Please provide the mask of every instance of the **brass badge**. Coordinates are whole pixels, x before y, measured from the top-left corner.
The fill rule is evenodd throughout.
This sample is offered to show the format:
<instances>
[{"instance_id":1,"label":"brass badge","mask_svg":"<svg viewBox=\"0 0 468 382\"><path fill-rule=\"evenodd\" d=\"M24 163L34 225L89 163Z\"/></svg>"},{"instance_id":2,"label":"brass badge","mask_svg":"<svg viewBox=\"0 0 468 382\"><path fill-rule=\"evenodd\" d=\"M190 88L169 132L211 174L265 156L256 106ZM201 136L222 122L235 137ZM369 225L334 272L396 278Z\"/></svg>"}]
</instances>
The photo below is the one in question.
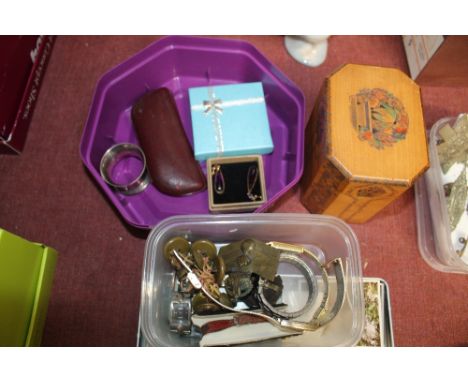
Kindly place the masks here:
<instances>
[{"instance_id":1,"label":"brass badge","mask_svg":"<svg viewBox=\"0 0 468 382\"><path fill-rule=\"evenodd\" d=\"M409 122L408 115L404 108L403 104L394 95L383 89L377 88L372 89L363 89L356 95L350 96L351 116L353 126L357 132L360 140L367 141L372 146L378 149L383 149L390 146L399 141L405 139L407 133Z\"/></svg>"}]
</instances>

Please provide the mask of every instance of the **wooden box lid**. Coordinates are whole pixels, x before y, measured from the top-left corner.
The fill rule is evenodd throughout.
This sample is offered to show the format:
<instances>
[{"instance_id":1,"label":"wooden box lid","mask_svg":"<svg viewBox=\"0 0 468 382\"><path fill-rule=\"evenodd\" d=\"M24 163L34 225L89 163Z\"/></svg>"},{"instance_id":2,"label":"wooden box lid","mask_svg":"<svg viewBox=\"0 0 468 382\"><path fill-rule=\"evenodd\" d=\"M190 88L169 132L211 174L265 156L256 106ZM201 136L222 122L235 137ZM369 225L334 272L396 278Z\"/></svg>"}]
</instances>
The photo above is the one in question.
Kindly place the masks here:
<instances>
[{"instance_id":1,"label":"wooden box lid","mask_svg":"<svg viewBox=\"0 0 468 382\"><path fill-rule=\"evenodd\" d=\"M342 67L328 78L328 158L349 178L353 180L378 181L387 182L409 187L419 175L427 169L429 163L419 86L405 74L398 69L361 65L349 64Z\"/></svg>"}]
</instances>

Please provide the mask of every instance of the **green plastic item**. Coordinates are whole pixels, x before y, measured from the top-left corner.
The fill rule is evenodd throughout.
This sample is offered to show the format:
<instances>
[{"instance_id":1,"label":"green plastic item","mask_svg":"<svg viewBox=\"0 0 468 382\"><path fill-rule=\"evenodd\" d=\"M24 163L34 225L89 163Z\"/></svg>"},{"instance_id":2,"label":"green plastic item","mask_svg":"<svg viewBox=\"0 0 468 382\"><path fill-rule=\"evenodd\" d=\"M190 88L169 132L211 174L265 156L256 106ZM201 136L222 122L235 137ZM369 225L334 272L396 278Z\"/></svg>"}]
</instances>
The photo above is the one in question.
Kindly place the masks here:
<instances>
[{"instance_id":1,"label":"green plastic item","mask_svg":"<svg viewBox=\"0 0 468 382\"><path fill-rule=\"evenodd\" d=\"M40 244L30 242L0 228L0 346L39 346L41 342L43 329L45 321L57 257L57 252L53 249Z\"/></svg>"}]
</instances>

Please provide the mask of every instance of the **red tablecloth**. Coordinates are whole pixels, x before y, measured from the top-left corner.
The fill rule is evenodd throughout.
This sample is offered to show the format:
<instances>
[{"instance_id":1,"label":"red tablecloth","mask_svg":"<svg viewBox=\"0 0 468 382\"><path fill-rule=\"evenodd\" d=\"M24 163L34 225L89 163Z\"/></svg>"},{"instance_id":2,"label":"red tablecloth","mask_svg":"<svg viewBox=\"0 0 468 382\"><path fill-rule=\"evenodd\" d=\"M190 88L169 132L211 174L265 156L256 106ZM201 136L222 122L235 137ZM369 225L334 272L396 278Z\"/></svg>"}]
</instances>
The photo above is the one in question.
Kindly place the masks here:
<instances>
[{"instance_id":1,"label":"red tablecloth","mask_svg":"<svg viewBox=\"0 0 468 382\"><path fill-rule=\"evenodd\" d=\"M139 307L141 275L146 232L140 232L125 225L116 211L94 183L81 164L78 148L96 83L103 73L154 41L155 37L58 37L38 101L24 153L20 156L0 156L0 226L30 240L46 243L60 252L42 345L80 345L135 346ZM366 224L352 226L360 242L364 275L384 278L390 285L395 343L400 346L421 346L468 345L468 276L436 272L424 262L418 251L413 188ZM306 98L306 118L310 115L315 99L325 76L344 63L357 63L396 67L408 72L401 36L333 36L329 41L329 50L326 62L318 68L308 68L294 61L285 51L282 36L266 37L239 36L255 45L261 51L301 88ZM468 111L468 89L423 87L422 91L425 121L428 128L439 118ZM297 191L293 190L282 199L274 211L308 213L299 201Z\"/></svg>"}]
</instances>

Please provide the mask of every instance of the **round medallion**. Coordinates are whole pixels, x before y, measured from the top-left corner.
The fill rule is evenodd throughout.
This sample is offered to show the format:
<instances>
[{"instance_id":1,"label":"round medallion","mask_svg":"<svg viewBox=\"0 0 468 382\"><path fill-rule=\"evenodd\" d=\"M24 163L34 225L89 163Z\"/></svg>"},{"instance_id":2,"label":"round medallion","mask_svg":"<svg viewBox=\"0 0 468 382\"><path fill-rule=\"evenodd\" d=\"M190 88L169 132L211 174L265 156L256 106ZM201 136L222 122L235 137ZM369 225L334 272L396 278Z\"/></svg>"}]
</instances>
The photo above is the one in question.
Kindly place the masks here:
<instances>
[{"instance_id":1,"label":"round medallion","mask_svg":"<svg viewBox=\"0 0 468 382\"><path fill-rule=\"evenodd\" d=\"M388 91L378 88L372 89L363 89L357 94L350 97L351 105L351 114L353 126L358 133L359 139L367 142L372 146L378 149L383 149L386 147L390 147L397 142L405 139L407 133L409 122L408 115L401 101Z\"/></svg>"}]
</instances>

